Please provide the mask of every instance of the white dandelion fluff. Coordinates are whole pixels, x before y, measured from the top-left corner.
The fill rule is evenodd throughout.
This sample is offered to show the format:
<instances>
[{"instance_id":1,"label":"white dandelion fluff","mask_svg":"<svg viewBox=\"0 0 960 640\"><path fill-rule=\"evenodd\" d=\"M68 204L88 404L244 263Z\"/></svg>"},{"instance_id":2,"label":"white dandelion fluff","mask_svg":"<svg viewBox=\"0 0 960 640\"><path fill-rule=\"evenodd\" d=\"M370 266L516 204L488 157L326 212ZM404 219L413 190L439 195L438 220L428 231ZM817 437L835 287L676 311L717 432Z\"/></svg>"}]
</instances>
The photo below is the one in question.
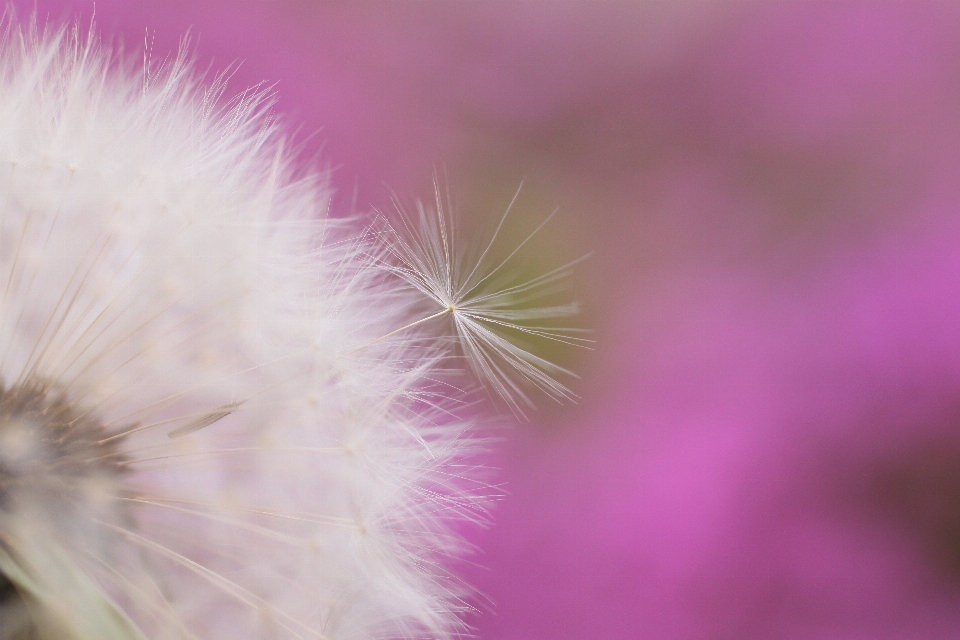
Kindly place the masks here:
<instances>
[{"instance_id":1,"label":"white dandelion fluff","mask_svg":"<svg viewBox=\"0 0 960 640\"><path fill-rule=\"evenodd\" d=\"M430 341L413 312L422 293L396 285L398 273L454 317L461 342L475 369L511 402L525 397L505 366L558 396L568 395L553 366L498 334L500 326L564 337L526 322L570 309L518 310L505 304L560 276L560 271L495 293L479 293L488 275L454 265L443 216L423 219L413 235L351 234L351 224L328 217L329 190L321 176L294 174L262 93L248 93L224 104L221 82L204 88L182 60L139 71L99 46L94 35L21 29L9 20L0 49L0 640L36 638L78 640L252 638L442 638L458 632L463 591L442 569L444 559L463 550L449 522L482 515L486 489L466 467L476 442L433 387L449 366L442 340Z\"/></svg>"},{"instance_id":2,"label":"white dandelion fluff","mask_svg":"<svg viewBox=\"0 0 960 640\"><path fill-rule=\"evenodd\" d=\"M417 324L446 316L452 319L458 343L471 369L517 416L524 416L524 409L534 406L527 389L533 387L558 400L575 398L574 393L558 379L575 374L526 348L508 335L534 337L576 347L588 347L593 341L584 337L586 330L576 327L557 325L555 321L578 314L577 303L537 306L537 302L553 293L551 286L569 277L574 266L588 255L531 278L510 278L508 267L521 250L554 216L549 216L506 256L493 261L491 251L519 193L511 201L490 238L477 256L470 256L458 234L436 180L434 207L417 202L416 218L402 215L399 224L389 225L386 243L393 259L387 267L435 304L438 311L412 323Z\"/></svg>"}]
</instances>

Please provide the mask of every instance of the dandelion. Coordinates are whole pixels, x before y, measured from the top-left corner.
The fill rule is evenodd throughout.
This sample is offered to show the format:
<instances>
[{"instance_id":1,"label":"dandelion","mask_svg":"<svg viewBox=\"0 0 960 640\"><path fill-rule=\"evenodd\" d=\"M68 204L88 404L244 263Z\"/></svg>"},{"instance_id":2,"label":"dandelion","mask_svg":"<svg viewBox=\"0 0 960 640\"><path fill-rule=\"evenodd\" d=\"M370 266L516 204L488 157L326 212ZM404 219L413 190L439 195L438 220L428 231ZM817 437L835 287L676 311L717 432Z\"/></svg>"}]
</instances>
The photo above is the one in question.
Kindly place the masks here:
<instances>
[{"instance_id":1,"label":"dandelion","mask_svg":"<svg viewBox=\"0 0 960 640\"><path fill-rule=\"evenodd\" d=\"M224 103L222 81L204 87L181 56L172 62L135 67L97 44L95 34L20 28L8 17L0 58L0 638L89 640L245 638L443 638L460 631L465 591L443 568L444 560L465 550L450 523L482 519L490 491L468 465L481 442L452 408L459 399L454 387L434 388L450 368L442 338L424 339L425 319L412 316L424 293L450 315L473 368L508 402L530 401L507 368L559 397L571 394L552 377L559 369L499 334L502 327L565 340L569 332L540 329L529 322L570 308L518 309L564 270L487 293L483 288L505 265L485 271L456 262L443 214L404 229L413 236L353 233L354 222L328 217L329 189L322 176L294 172L263 92L249 92ZM396 274L415 287L397 287Z\"/></svg>"}]
</instances>

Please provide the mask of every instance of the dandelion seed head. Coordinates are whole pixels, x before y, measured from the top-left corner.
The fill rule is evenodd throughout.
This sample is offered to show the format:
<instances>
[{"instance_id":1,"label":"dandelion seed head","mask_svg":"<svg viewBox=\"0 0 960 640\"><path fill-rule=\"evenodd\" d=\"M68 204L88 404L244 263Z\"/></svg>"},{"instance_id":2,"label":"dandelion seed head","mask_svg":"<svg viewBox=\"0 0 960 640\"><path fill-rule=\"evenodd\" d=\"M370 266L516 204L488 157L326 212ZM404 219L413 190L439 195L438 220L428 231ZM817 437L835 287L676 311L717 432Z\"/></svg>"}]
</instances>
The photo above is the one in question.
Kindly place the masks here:
<instances>
[{"instance_id":1,"label":"dandelion seed head","mask_svg":"<svg viewBox=\"0 0 960 640\"><path fill-rule=\"evenodd\" d=\"M491 292L481 288L490 274L456 261L443 219L423 215L414 241L355 230L358 223L329 216L330 190L324 175L295 171L266 93L252 90L225 101L223 79L203 80L182 56L138 65L100 45L94 32L20 27L8 16L0 45L0 608L6 638L139 640L217 638L446 638L462 630L466 590L442 567L466 549L450 523L483 520L492 490L463 462L483 444L456 410L464 393L445 381L449 367L443 341L409 328L425 325L417 310L425 293L454 324L472 367L505 398L527 400L507 368L560 397L570 393L552 377L559 369L500 336L499 327L561 339L564 331L539 329L527 322L566 310L510 307L561 274ZM415 286L397 287L396 274Z\"/></svg>"}]
</instances>

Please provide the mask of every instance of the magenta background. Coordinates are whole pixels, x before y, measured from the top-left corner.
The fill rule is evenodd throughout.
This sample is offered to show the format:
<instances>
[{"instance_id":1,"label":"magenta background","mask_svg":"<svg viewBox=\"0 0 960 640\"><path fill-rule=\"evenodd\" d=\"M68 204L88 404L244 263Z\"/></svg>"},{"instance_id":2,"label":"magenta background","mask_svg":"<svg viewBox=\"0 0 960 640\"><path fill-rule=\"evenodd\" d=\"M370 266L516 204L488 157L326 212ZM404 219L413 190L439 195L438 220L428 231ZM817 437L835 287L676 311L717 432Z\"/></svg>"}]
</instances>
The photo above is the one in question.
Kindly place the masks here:
<instances>
[{"instance_id":1,"label":"magenta background","mask_svg":"<svg viewBox=\"0 0 960 640\"><path fill-rule=\"evenodd\" d=\"M190 28L200 64L217 69L241 60L230 87L277 82L278 113L298 128L305 155L333 165L342 209L387 205L390 188L407 197L426 193L434 167L443 167L462 200L499 210L522 178L534 220L560 206L558 252L596 251L576 283L599 347L582 361L581 405L543 411L536 422L510 430L494 455L509 495L495 512L495 527L471 534L480 552L461 572L491 601L472 621L483 640L570 639L960 638L960 12L953 3L857 2L359 2L98 0L98 25L136 50L148 29L154 52L162 57ZM92 2L36 1L41 16L89 18ZM35 3L17 2L22 15Z\"/></svg>"}]
</instances>

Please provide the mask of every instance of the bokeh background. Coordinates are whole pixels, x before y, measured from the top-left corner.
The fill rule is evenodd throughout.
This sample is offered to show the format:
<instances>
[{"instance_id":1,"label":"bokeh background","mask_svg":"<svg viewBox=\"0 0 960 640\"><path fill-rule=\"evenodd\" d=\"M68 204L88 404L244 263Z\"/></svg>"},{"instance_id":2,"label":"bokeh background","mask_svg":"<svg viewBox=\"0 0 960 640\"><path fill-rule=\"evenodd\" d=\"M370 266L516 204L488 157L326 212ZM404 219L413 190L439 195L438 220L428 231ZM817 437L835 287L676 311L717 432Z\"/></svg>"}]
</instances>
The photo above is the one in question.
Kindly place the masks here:
<instances>
[{"instance_id":1,"label":"bokeh background","mask_svg":"<svg viewBox=\"0 0 960 640\"><path fill-rule=\"evenodd\" d=\"M560 211L539 245L545 263L595 252L570 283L597 341L594 352L556 355L582 373L577 406L546 406L529 422L504 431L491 456L506 492L489 529L469 532L478 552L458 571L480 591L471 623L482 640L891 639L960 637L960 4L919 1L726 1L534 2L214 0L96 0L99 28L132 51L148 47L158 58L173 53L188 31L201 69L233 66L232 91L266 82L278 93L276 111L293 130L303 160L331 167L340 212L390 209L392 193L405 200L427 195L438 167L467 217L498 217L522 179L518 216L538 223L555 208ZM89 20L94 3L78 0L14 2L20 15Z\"/></svg>"}]
</instances>

